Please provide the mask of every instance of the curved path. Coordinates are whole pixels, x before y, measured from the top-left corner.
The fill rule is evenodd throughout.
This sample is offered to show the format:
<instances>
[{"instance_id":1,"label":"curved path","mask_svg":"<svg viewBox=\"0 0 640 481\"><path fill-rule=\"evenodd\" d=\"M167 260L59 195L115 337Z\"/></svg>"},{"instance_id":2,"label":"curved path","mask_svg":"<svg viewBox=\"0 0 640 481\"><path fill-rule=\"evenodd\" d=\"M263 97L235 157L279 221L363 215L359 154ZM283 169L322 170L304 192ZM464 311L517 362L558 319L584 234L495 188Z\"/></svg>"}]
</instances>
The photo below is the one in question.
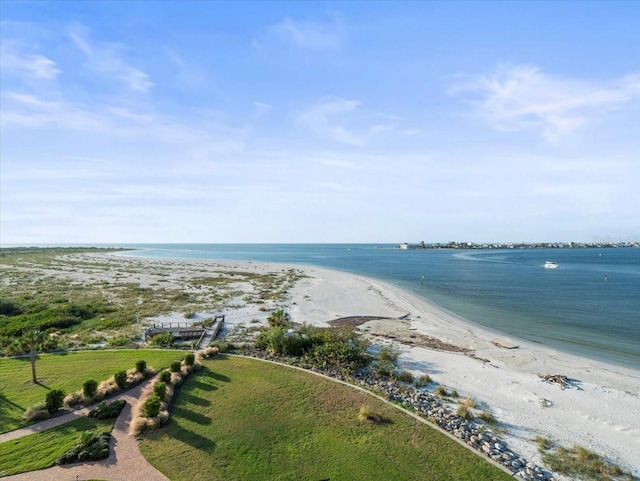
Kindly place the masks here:
<instances>
[{"instance_id":1,"label":"curved path","mask_svg":"<svg viewBox=\"0 0 640 481\"><path fill-rule=\"evenodd\" d=\"M49 468L6 477L1 479L9 481L38 481L99 479L117 481L125 480L130 481L169 481L169 479L147 462L140 452L136 438L128 434L128 430L131 419L132 406L137 400L142 390L151 380L149 380L136 387L112 399L123 398L128 402L117 419L112 433L110 455L106 460L72 464L63 466L56 466ZM6 433L0 437L0 441L5 441L48 429L73 420L81 415L87 408L76 412L55 418L33 426ZM8 439L2 439L6 435L14 435Z\"/></svg>"}]
</instances>

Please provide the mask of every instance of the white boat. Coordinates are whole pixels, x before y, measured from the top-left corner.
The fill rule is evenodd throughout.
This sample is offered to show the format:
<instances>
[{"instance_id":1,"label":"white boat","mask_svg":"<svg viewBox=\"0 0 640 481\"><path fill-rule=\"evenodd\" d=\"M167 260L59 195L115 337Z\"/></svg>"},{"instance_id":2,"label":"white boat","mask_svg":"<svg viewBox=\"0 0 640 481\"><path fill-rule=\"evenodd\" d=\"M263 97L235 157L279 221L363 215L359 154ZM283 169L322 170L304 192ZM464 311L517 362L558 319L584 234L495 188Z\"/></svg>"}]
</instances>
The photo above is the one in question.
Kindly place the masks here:
<instances>
[{"instance_id":1,"label":"white boat","mask_svg":"<svg viewBox=\"0 0 640 481\"><path fill-rule=\"evenodd\" d=\"M544 268L549 269L555 269L559 267L560 266L556 263L550 261L546 261L544 265Z\"/></svg>"}]
</instances>

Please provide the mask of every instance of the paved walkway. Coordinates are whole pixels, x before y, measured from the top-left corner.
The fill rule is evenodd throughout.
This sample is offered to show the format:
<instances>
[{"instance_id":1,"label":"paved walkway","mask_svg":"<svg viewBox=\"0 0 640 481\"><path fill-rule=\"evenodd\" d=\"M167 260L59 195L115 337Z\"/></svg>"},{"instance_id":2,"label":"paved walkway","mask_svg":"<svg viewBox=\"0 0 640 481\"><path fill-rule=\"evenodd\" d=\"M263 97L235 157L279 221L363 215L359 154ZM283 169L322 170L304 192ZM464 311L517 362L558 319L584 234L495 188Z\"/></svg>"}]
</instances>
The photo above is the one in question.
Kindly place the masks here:
<instances>
[{"instance_id":1,"label":"paved walkway","mask_svg":"<svg viewBox=\"0 0 640 481\"><path fill-rule=\"evenodd\" d=\"M8 481L71 481L93 479L97 479L109 481L169 481L169 479L149 464L141 454L135 437L127 434L131 418L132 405L137 401L142 389L152 380L148 380L135 388L109 400L124 398L127 402L116 422L112 434L110 456L106 460L60 466L56 466L46 469L6 477L1 479ZM82 409L76 412L45 421L36 425L10 432L0 436L0 442L21 437L36 432L40 432L70 421L82 415ZM15 433L19 433L7 439L2 438Z\"/></svg>"}]
</instances>

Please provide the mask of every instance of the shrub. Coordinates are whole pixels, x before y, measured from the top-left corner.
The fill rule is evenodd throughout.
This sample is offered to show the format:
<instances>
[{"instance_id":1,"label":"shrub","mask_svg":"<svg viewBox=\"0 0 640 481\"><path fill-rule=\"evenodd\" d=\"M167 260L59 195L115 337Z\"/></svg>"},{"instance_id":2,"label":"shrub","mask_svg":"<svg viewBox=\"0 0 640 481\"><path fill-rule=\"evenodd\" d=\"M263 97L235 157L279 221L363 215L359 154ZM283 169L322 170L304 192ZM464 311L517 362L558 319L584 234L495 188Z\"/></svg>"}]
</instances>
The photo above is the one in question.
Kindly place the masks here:
<instances>
[{"instance_id":1,"label":"shrub","mask_svg":"<svg viewBox=\"0 0 640 481\"><path fill-rule=\"evenodd\" d=\"M126 402L124 399L120 399L108 404L103 401L97 405L97 407L89 412L88 416L93 418L100 419L108 419L117 418L122 410L126 404Z\"/></svg>"},{"instance_id":2,"label":"shrub","mask_svg":"<svg viewBox=\"0 0 640 481\"><path fill-rule=\"evenodd\" d=\"M168 422L169 418L169 412L165 410L162 410L158 415L158 422L160 426L163 426Z\"/></svg>"},{"instance_id":3,"label":"shrub","mask_svg":"<svg viewBox=\"0 0 640 481\"><path fill-rule=\"evenodd\" d=\"M150 418L158 416L161 406L161 399L157 395L153 395L144 402L142 410L143 416L147 418Z\"/></svg>"},{"instance_id":4,"label":"shrub","mask_svg":"<svg viewBox=\"0 0 640 481\"><path fill-rule=\"evenodd\" d=\"M49 418L50 417L50 413L46 407L46 403L38 403L28 408L25 413L24 418L29 421L36 421Z\"/></svg>"},{"instance_id":5,"label":"shrub","mask_svg":"<svg viewBox=\"0 0 640 481\"><path fill-rule=\"evenodd\" d=\"M111 395L119 391L120 389L116 383L114 377L108 379L100 382L95 395L96 399L100 400L107 396Z\"/></svg>"},{"instance_id":6,"label":"shrub","mask_svg":"<svg viewBox=\"0 0 640 481\"><path fill-rule=\"evenodd\" d=\"M154 346L167 348L173 346L174 338L171 332L166 332L153 336L148 343Z\"/></svg>"},{"instance_id":7,"label":"shrub","mask_svg":"<svg viewBox=\"0 0 640 481\"><path fill-rule=\"evenodd\" d=\"M377 358L382 364L387 362L395 364L399 355L399 352L388 347L384 347L377 353Z\"/></svg>"},{"instance_id":8,"label":"shrub","mask_svg":"<svg viewBox=\"0 0 640 481\"><path fill-rule=\"evenodd\" d=\"M473 418L474 414L472 408L476 406L475 401L469 396L463 401L459 401L458 404L457 415L463 418L468 420Z\"/></svg>"},{"instance_id":9,"label":"shrub","mask_svg":"<svg viewBox=\"0 0 640 481\"><path fill-rule=\"evenodd\" d=\"M382 416L376 413L372 412L368 406L361 406L359 410L358 417L359 421L368 421L376 423L380 423L383 419Z\"/></svg>"},{"instance_id":10,"label":"shrub","mask_svg":"<svg viewBox=\"0 0 640 481\"><path fill-rule=\"evenodd\" d=\"M97 381L93 380L89 380L84 382L83 387L83 393L86 398L92 398L95 396L97 389L98 385Z\"/></svg>"},{"instance_id":11,"label":"shrub","mask_svg":"<svg viewBox=\"0 0 640 481\"><path fill-rule=\"evenodd\" d=\"M229 343L221 339L216 339L215 341L211 343L211 347L217 347L219 351L219 353L225 353L230 351L234 347Z\"/></svg>"},{"instance_id":12,"label":"shrub","mask_svg":"<svg viewBox=\"0 0 640 481\"><path fill-rule=\"evenodd\" d=\"M189 366L193 366L195 361L195 357L193 353L187 353L184 358L184 363Z\"/></svg>"},{"instance_id":13,"label":"shrub","mask_svg":"<svg viewBox=\"0 0 640 481\"><path fill-rule=\"evenodd\" d=\"M175 361L170 364L170 371L173 372L180 372L181 365L180 361Z\"/></svg>"},{"instance_id":14,"label":"shrub","mask_svg":"<svg viewBox=\"0 0 640 481\"><path fill-rule=\"evenodd\" d=\"M53 413L60 409L63 405L65 394L62 390L58 389L53 389L48 392L46 396L45 403L46 408L49 413Z\"/></svg>"},{"instance_id":15,"label":"shrub","mask_svg":"<svg viewBox=\"0 0 640 481\"><path fill-rule=\"evenodd\" d=\"M483 410L478 416L478 418L490 425L494 426L498 424L498 422L494 415L489 411L487 410Z\"/></svg>"},{"instance_id":16,"label":"shrub","mask_svg":"<svg viewBox=\"0 0 640 481\"><path fill-rule=\"evenodd\" d=\"M78 405L81 402L82 398L82 394L79 390L75 392L67 395L64 399L64 404L69 407L73 407Z\"/></svg>"},{"instance_id":17,"label":"shrub","mask_svg":"<svg viewBox=\"0 0 640 481\"><path fill-rule=\"evenodd\" d=\"M432 381L428 373L424 373L426 374L423 374L413 382L416 387L424 387L430 383Z\"/></svg>"},{"instance_id":18,"label":"shrub","mask_svg":"<svg viewBox=\"0 0 640 481\"><path fill-rule=\"evenodd\" d=\"M140 373L144 373L147 367L147 364L145 360L140 360L136 362L136 371Z\"/></svg>"},{"instance_id":19,"label":"shrub","mask_svg":"<svg viewBox=\"0 0 640 481\"><path fill-rule=\"evenodd\" d=\"M159 378L160 381L165 383L166 384L171 382L171 372L166 370L165 370L160 373Z\"/></svg>"},{"instance_id":20,"label":"shrub","mask_svg":"<svg viewBox=\"0 0 640 481\"><path fill-rule=\"evenodd\" d=\"M105 459L109 457L109 441L112 433L104 432L98 435L91 432L86 432L81 435L79 443L61 456L56 460L56 464L61 465L71 463L78 461L89 461Z\"/></svg>"},{"instance_id":21,"label":"shrub","mask_svg":"<svg viewBox=\"0 0 640 481\"><path fill-rule=\"evenodd\" d=\"M410 384L413 382L413 376L410 372L406 371L402 371L397 377L397 380L400 381Z\"/></svg>"},{"instance_id":22,"label":"shrub","mask_svg":"<svg viewBox=\"0 0 640 481\"><path fill-rule=\"evenodd\" d=\"M448 395L448 391L446 385L442 384L435 389L436 394L442 397L446 397Z\"/></svg>"},{"instance_id":23,"label":"shrub","mask_svg":"<svg viewBox=\"0 0 640 481\"><path fill-rule=\"evenodd\" d=\"M120 336L117 336L109 339L106 343L107 347L115 348L120 347L126 347L130 345L132 343L130 338L127 336L122 336L124 335Z\"/></svg>"},{"instance_id":24,"label":"shrub","mask_svg":"<svg viewBox=\"0 0 640 481\"><path fill-rule=\"evenodd\" d=\"M183 377L187 377L191 374L192 370L192 366L185 365L181 365L180 371Z\"/></svg>"},{"instance_id":25,"label":"shrub","mask_svg":"<svg viewBox=\"0 0 640 481\"><path fill-rule=\"evenodd\" d=\"M154 386L154 393L157 397L161 399L161 400L164 399L167 393L167 386L165 382L159 381Z\"/></svg>"},{"instance_id":26,"label":"shrub","mask_svg":"<svg viewBox=\"0 0 640 481\"><path fill-rule=\"evenodd\" d=\"M458 398L459 397L459 393L455 389L451 391L450 396L450 397L454 398Z\"/></svg>"},{"instance_id":27,"label":"shrub","mask_svg":"<svg viewBox=\"0 0 640 481\"><path fill-rule=\"evenodd\" d=\"M127 372L125 371L119 371L114 374L114 380L116 384L120 389L124 389L126 387L127 381Z\"/></svg>"}]
</instances>

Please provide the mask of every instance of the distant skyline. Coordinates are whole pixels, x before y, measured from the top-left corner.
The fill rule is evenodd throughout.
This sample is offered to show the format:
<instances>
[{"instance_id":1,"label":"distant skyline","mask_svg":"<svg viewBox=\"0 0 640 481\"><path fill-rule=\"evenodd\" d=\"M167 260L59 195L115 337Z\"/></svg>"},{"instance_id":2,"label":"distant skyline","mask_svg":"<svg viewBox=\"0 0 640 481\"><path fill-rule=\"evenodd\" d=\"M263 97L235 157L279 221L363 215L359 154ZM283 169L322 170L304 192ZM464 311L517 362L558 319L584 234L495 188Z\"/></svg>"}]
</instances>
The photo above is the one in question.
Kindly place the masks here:
<instances>
[{"instance_id":1,"label":"distant skyline","mask_svg":"<svg viewBox=\"0 0 640 481\"><path fill-rule=\"evenodd\" d=\"M640 2L139 2L5 1L0 2L0 244L91 243L359 243L592 241L597 238L639 239L640 228Z\"/></svg>"}]
</instances>

